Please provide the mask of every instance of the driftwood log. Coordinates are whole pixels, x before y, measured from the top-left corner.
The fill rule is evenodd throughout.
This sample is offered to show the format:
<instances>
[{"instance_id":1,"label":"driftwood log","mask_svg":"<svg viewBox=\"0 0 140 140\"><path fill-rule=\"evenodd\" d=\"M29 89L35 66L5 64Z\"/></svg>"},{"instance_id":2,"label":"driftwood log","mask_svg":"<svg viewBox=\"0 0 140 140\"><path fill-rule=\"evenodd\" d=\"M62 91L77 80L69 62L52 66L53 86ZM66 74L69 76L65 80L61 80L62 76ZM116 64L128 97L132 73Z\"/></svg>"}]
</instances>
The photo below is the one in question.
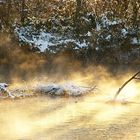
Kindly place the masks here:
<instances>
[{"instance_id":1,"label":"driftwood log","mask_svg":"<svg viewBox=\"0 0 140 140\"><path fill-rule=\"evenodd\" d=\"M131 81L134 79L136 80L140 80L140 77L136 77L140 74L140 71L139 71L135 74L129 79L119 88L114 97L114 99L115 101L117 97L125 86Z\"/></svg>"}]
</instances>

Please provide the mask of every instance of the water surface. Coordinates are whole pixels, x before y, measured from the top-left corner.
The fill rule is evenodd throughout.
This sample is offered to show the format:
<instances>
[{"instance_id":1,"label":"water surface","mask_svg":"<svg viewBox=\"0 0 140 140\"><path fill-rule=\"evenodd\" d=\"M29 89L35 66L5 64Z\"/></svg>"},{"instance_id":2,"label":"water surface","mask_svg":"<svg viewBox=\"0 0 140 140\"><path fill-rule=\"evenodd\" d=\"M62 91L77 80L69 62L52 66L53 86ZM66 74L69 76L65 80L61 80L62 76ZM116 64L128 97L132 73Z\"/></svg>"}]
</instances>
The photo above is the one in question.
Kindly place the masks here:
<instances>
[{"instance_id":1,"label":"water surface","mask_svg":"<svg viewBox=\"0 0 140 140\"><path fill-rule=\"evenodd\" d=\"M124 102L118 101L115 103L111 102L107 102L111 96L109 95L92 95L94 94L81 97L77 97L61 98L57 97L41 96L23 99L15 100L10 100L0 101L0 111L1 109L0 118L0 125L1 129L0 134L0 139L7 140L82 140L110 140L121 140L119 139L126 140L132 139L130 140L140 140L140 102L138 99L139 97L131 102Z\"/></svg>"}]
</instances>

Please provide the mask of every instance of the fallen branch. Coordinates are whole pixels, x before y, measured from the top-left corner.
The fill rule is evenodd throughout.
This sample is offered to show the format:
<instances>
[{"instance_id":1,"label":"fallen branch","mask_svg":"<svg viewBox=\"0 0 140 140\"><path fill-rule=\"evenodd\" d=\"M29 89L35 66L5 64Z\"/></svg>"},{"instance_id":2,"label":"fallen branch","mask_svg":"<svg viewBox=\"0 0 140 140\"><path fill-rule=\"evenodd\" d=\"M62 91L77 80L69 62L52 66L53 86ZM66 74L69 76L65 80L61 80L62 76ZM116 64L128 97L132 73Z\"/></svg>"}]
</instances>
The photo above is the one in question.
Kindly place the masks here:
<instances>
[{"instance_id":1,"label":"fallen branch","mask_svg":"<svg viewBox=\"0 0 140 140\"><path fill-rule=\"evenodd\" d=\"M133 79L140 80L140 77L138 77L136 78Z\"/></svg>"},{"instance_id":2,"label":"fallen branch","mask_svg":"<svg viewBox=\"0 0 140 140\"><path fill-rule=\"evenodd\" d=\"M134 75L122 85L116 93L114 97L114 99L115 101L117 97L122 90L131 80L136 79L140 79L139 77L135 77L140 74L140 71L139 71Z\"/></svg>"}]
</instances>

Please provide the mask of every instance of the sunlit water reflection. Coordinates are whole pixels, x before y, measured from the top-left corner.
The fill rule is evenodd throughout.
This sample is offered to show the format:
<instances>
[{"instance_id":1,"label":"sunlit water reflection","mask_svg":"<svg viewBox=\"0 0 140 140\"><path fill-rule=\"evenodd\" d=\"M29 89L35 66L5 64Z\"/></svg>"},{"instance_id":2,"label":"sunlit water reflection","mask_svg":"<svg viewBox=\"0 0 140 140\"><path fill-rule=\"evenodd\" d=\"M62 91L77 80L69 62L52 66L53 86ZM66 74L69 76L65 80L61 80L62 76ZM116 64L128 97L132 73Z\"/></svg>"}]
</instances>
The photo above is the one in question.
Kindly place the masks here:
<instances>
[{"instance_id":1,"label":"sunlit water reflection","mask_svg":"<svg viewBox=\"0 0 140 140\"><path fill-rule=\"evenodd\" d=\"M129 139L140 139L140 111L139 109L140 105L139 101L140 97L135 97L135 102L127 102L124 104L118 100L116 103L110 102L106 102L111 98L111 94L102 95L104 94L98 95L92 95L94 94L85 96L73 98L74 97L66 98L53 98L46 96L42 96L24 99L22 100L6 100L0 102L0 108L1 112L0 117L0 125L1 129L0 134L0 139L7 140L75 140L79 139L86 140L94 139L101 140L116 139L114 140L124 139L128 140Z\"/></svg>"},{"instance_id":2,"label":"sunlit water reflection","mask_svg":"<svg viewBox=\"0 0 140 140\"><path fill-rule=\"evenodd\" d=\"M28 98L15 100L13 99L4 100L0 100L0 136L0 140L140 140L140 86L139 82L135 82L133 81L124 88L121 93L118 97L116 102L113 102L112 100L117 90L124 81L126 81L131 74L120 77L115 78L107 74L101 68L101 72L94 74L96 77L92 77L93 73L86 75L88 81L80 75L75 75L71 78L74 79L79 83L82 79L84 83L92 82L93 78L97 80L93 81L99 85L99 90L94 94L90 94L79 97L53 97L41 95L36 97L32 97Z\"/></svg>"}]
</instances>

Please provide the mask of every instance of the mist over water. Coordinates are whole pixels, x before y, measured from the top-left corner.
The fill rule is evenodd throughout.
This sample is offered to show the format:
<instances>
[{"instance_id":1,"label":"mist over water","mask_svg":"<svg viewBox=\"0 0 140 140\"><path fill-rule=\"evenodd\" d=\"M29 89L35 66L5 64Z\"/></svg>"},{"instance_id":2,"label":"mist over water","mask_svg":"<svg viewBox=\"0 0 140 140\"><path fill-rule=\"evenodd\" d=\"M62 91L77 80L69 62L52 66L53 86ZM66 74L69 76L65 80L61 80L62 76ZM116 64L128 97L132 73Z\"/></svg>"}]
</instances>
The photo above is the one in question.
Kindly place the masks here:
<instances>
[{"instance_id":1,"label":"mist over water","mask_svg":"<svg viewBox=\"0 0 140 140\"><path fill-rule=\"evenodd\" d=\"M100 140L109 139L118 140L122 139L125 140L140 139L140 113L139 109L140 103L140 81L136 80L131 81L121 92L116 101L117 102L112 102L112 100L119 87L135 73L138 69L138 67L112 65L107 67L103 65L84 65L77 61L71 61L71 58L60 56L50 62L50 60L40 54L27 53L24 49L16 49L12 51L9 46L15 47L16 44L12 44L8 38L5 42L1 40L0 53L0 82L9 82L11 90L13 88L28 86L29 87L36 85L38 83L45 83L47 84L52 82L57 83L67 83L71 82L77 85L84 86L91 86L96 85L97 87L95 93L85 95L77 97L53 97L45 95L15 100L15 99L0 100L0 108L1 112L0 115L0 139L5 140L74 140L78 139L87 140L91 140L95 139Z\"/></svg>"},{"instance_id":2,"label":"mist over water","mask_svg":"<svg viewBox=\"0 0 140 140\"><path fill-rule=\"evenodd\" d=\"M34 84L37 82L46 82L54 81L58 83L72 82L79 85L86 86L97 85L97 89L94 94L90 94L78 97L54 97L42 95L35 97L28 98L16 100L11 99L5 100L0 100L0 111L1 109L0 120L1 129L0 134L0 139L11 140L20 139L39 140L37 139L46 140L62 140L81 139L85 140L94 138L97 139L128 139L126 140L139 139L140 137L139 133L140 117L139 107L140 103L139 101L140 97L140 83L137 81L133 81L127 85L118 97L116 102L110 102L113 98L115 94L118 89L127 79L133 75L131 71L121 74L121 72L117 75L112 74L106 69L100 66L92 68L91 67L82 72L73 72L66 76L61 75L62 77L61 79L59 73L51 77L47 74L44 76L36 78L36 80L30 79L25 83L30 84ZM17 83L22 85L24 83L15 80L11 86L17 86Z\"/></svg>"}]
</instances>

